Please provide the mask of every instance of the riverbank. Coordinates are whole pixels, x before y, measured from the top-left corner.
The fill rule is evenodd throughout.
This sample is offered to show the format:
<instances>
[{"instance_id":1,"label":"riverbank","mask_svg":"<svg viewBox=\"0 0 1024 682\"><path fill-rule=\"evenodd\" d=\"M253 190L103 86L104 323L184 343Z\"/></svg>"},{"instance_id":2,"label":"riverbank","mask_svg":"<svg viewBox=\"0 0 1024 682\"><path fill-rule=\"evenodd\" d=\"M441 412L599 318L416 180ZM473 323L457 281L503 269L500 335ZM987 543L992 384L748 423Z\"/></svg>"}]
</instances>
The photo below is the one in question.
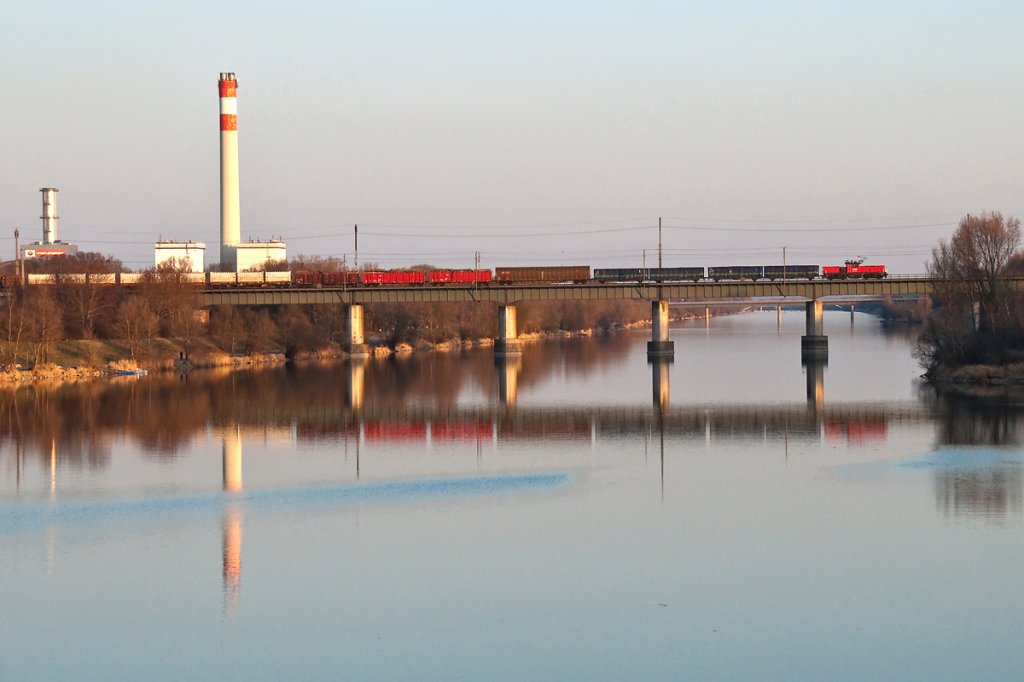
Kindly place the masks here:
<instances>
[{"instance_id":1,"label":"riverbank","mask_svg":"<svg viewBox=\"0 0 1024 682\"><path fill-rule=\"evenodd\" d=\"M136 374L171 372L186 372L197 369L250 367L280 365L290 358L281 350L243 354L229 354L220 349L208 337L196 337L185 343L184 339L166 338L153 339L147 348L133 360L128 343L122 340L67 340L57 343L47 354L46 361L34 366L25 363L0 369L0 386L36 383L71 383ZM374 358L402 357L421 352L455 352L494 345L495 339L486 337L475 339L455 338L431 342L422 339L414 344L402 343L392 346L379 338L368 338L370 356ZM650 327L650 320L640 320L629 323L616 324L607 329L585 329L572 331L528 332L519 335L518 339L524 343L608 334ZM342 361L350 356L338 343L332 343L320 349L296 353L290 359L300 362ZM680 321L705 317L703 313L675 315L671 321ZM733 312L716 311L716 316Z\"/></svg>"}]
</instances>

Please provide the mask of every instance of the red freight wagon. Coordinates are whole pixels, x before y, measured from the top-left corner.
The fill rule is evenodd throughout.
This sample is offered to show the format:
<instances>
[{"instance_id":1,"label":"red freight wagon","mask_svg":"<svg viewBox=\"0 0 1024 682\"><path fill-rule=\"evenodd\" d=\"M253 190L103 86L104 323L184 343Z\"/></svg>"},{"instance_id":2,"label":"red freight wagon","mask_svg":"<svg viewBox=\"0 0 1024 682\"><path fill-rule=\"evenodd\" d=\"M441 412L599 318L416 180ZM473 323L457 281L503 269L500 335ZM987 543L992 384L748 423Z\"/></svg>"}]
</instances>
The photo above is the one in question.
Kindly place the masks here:
<instances>
[{"instance_id":1,"label":"red freight wagon","mask_svg":"<svg viewBox=\"0 0 1024 682\"><path fill-rule=\"evenodd\" d=\"M326 272L320 273L323 286L354 286L359 284L359 273L355 271L344 271L342 272Z\"/></svg>"},{"instance_id":2,"label":"red freight wagon","mask_svg":"<svg viewBox=\"0 0 1024 682\"><path fill-rule=\"evenodd\" d=\"M321 283L320 273L307 271L294 271L292 274L292 280L295 285L304 286L313 286Z\"/></svg>"},{"instance_id":3,"label":"red freight wagon","mask_svg":"<svg viewBox=\"0 0 1024 682\"><path fill-rule=\"evenodd\" d=\"M413 285L422 284L426 282L425 274L421 271L367 271L362 273L362 283L365 285Z\"/></svg>"},{"instance_id":4,"label":"red freight wagon","mask_svg":"<svg viewBox=\"0 0 1024 682\"><path fill-rule=\"evenodd\" d=\"M432 284L464 284L487 283L492 282L492 274L490 270L436 270L429 273L429 282Z\"/></svg>"}]
</instances>

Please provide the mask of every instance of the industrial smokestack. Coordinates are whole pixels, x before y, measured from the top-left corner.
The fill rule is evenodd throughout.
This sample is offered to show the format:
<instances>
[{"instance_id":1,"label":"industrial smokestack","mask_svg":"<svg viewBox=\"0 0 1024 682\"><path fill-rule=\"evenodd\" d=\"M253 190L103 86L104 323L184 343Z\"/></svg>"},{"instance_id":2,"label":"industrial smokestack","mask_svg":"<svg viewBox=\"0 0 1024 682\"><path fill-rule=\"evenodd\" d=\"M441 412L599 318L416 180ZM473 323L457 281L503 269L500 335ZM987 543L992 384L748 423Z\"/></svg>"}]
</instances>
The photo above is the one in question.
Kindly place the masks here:
<instances>
[{"instance_id":1,"label":"industrial smokestack","mask_svg":"<svg viewBox=\"0 0 1024 682\"><path fill-rule=\"evenodd\" d=\"M41 188L42 198L42 215L43 227L42 244L54 244L57 240L57 201L56 194L59 190L55 188Z\"/></svg>"},{"instance_id":2,"label":"industrial smokestack","mask_svg":"<svg viewBox=\"0 0 1024 682\"><path fill-rule=\"evenodd\" d=\"M219 79L220 115L221 206L221 263L236 264L236 247L240 241L240 215L237 122L237 81L233 72L221 72Z\"/></svg>"}]
</instances>

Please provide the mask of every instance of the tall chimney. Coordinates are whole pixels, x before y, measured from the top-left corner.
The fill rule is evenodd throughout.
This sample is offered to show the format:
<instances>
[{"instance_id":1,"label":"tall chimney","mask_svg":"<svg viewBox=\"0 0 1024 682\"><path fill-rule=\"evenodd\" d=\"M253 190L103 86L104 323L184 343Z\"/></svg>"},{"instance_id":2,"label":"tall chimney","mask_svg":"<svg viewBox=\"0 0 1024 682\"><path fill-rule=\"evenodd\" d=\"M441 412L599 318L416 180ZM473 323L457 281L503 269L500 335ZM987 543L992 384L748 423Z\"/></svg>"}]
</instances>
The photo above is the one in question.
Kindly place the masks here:
<instances>
[{"instance_id":1,"label":"tall chimney","mask_svg":"<svg viewBox=\"0 0 1024 682\"><path fill-rule=\"evenodd\" d=\"M55 188L41 188L42 198L42 215L43 227L42 244L54 244L57 240L57 199L56 194L59 190Z\"/></svg>"},{"instance_id":2,"label":"tall chimney","mask_svg":"<svg viewBox=\"0 0 1024 682\"><path fill-rule=\"evenodd\" d=\"M233 72L222 72L219 77L220 119L221 205L221 263L235 265L236 261L236 247L240 241L240 215L237 122L237 81Z\"/></svg>"}]
</instances>

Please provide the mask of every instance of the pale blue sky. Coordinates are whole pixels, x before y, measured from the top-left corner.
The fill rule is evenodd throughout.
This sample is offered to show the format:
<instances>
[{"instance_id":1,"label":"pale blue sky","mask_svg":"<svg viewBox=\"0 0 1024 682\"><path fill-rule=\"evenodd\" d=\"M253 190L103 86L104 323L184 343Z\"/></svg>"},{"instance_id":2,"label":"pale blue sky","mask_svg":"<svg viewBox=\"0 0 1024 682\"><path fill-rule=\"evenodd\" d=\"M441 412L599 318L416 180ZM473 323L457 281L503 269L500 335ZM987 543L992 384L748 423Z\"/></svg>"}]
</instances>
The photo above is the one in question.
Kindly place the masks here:
<instances>
[{"instance_id":1,"label":"pale blue sky","mask_svg":"<svg viewBox=\"0 0 1024 682\"><path fill-rule=\"evenodd\" d=\"M34 240L40 235L39 186L60 187L61 237L140 266L149 264L157 237L206 241L215 259L218 227L217 73L238 73L243 237L284 236L291 254L352 254L351 225L360 223L360 258L394 266L426 261L439 265L468 266L478 250L485 266L526 263L588 263L598 266L639 266L642 249L657 249L656 217L665 216L666 266L777 262L785 245L791 262L828 263L858 254L902 272L921 271L929 246L949 233L961 213L989 209L1024 215L1021 123L1024 119L1023 5L1009 2L713 3L657 2L218 2L110 2L24 3L5 7L0 32L3 96L0 176L0 249L10 258L14 226Z\"/></svg>"}]
</instances>

